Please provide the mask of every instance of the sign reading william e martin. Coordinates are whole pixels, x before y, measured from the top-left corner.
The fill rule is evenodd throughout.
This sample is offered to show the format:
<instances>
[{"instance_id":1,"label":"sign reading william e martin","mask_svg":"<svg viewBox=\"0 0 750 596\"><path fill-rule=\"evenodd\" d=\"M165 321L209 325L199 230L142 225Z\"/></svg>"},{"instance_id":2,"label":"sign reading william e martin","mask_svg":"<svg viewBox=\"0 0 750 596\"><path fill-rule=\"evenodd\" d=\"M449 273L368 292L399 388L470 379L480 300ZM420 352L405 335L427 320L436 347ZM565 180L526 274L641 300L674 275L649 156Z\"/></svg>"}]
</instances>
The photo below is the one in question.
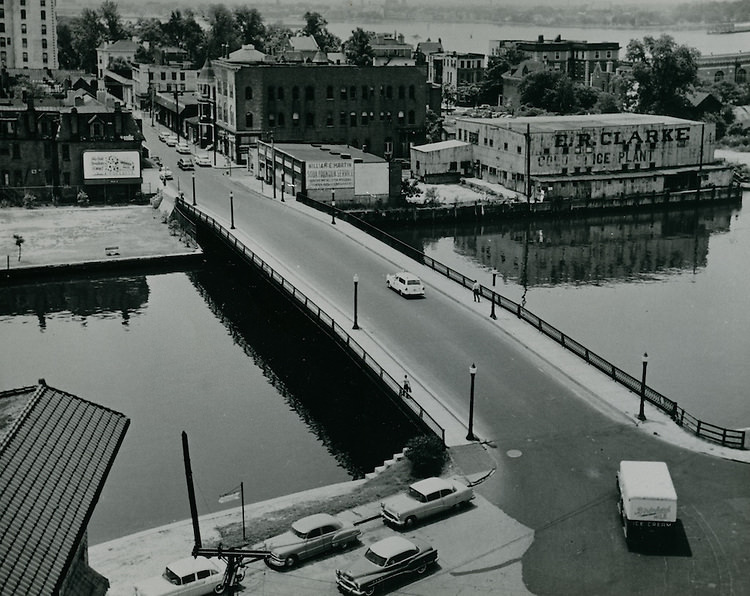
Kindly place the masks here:
<instances>
[{"instance_id":1,"label":"sign reading william e martin","mask_svg":"<svg viewBox=\"0 0 750 596\"><path fill-rule=\"evenodd\" d=\"M84 184L96 184L111 183L115 184L134 183L139 183L141 179L140 154L138 150L123 150L119 151L83 151L83 164Z\"/></svg>"},{"instance_id":2,"label":"sign reading william e martin","mask_svg":"<svg viewBox=\"0 0 750 596\"><path fill-rule=\"evenodd\" d=\"M354 163L350 160L341 160L339 161L330 161L312 162L306 164L306 188L309 190L322 190L334 188L354 188Z\"/></svg>"}]
</instances>

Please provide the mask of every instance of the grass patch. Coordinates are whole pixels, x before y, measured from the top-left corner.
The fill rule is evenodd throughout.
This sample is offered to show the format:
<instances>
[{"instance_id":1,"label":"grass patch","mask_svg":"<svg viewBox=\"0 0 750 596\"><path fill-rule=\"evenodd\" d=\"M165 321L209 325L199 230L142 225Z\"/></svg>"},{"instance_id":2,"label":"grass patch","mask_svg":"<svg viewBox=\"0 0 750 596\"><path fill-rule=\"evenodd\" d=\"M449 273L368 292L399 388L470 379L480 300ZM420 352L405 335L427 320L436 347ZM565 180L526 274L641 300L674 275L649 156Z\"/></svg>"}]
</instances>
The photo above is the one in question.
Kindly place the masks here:
<instances>
[{"instance_id":1,"label":"grass patch","mask_svg":"<svg viewBox=\"0 0 750 596\"><path fill-rule=\"evenodd\" d=\"M242 538L242 522L236 522L216 528L220 535L219 541L226 547L232 547L255 545L270 537L286 531L295 520L316 513L323 512L334 514L369 503L378 501L402 490L416 480L411 474L409 462L404 459L390 466L373 478L368 480L359 487L348 493L318 500L306 501L269 513L260 518L246 521L246 539ZM216 543L208 546L218 546Z\"/></svg>"}]
</instances>

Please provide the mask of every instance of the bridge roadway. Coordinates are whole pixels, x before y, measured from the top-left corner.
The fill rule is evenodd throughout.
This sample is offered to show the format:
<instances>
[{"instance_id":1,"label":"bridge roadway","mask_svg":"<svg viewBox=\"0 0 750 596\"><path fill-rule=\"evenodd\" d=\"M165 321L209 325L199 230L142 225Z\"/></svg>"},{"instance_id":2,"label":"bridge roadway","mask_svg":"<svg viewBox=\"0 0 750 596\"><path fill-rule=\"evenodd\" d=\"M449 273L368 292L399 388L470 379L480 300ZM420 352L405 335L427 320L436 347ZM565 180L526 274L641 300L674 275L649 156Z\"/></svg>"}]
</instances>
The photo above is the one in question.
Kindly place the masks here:
<instances>
[{"instance_id":1,"label":"bridge roadway","mask_svg":"<svg viewBox=\"0 0 750 596\"><path fill-rule=\"evenodd\" d=\"M750 476L746 453L734 453L690 438L652 408L647 407L648 422L640 425L635 418L639 400L503 311L492 322L487 301L475 305L470 292L419 265L349 225L294 202L287 193L284 204L242 169L224 170L210 168L196 171L197 206L229 227L229 191L234 193L235 234L345 327L351 327L353 315L353 274L359 275L358 329L351 333L397 379L408 373L415 397L446 427L448 444L465 443L469 401L469 365L477 364L474 433L487 443L487 452L498 472L478 489L486 499L534 531L534 541L522 559L524 584L534 594L750 594ZM668 462L679 497L677 539L653 552L627 550L616 511L615 471L621 459L662 460ZM385 274L405 268L423 277L428 297L422 300L405 300L385 287ZM145 126L149 144L174 169L178 155L155 139L155 131ZM192 198L190 175L175 169L187 201ZM743 461L734 461L699 451L727 454ZM499 549L500 543L486 545L488 553Z\"/></svg>"}]
</instances>

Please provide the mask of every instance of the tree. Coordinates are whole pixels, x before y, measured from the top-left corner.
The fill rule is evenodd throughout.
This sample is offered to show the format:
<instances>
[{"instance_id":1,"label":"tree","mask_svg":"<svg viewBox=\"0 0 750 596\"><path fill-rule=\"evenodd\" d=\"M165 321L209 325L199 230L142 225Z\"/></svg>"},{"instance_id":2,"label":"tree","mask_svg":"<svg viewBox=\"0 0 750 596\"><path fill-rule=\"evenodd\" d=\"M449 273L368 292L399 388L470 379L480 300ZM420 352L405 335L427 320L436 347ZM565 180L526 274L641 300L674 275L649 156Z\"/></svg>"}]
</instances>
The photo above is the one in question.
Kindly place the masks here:
<instances>
[{"instance_id":1,"label":"tree","mask_svg":"<svg viewBox=\"0 0 750 596\"><path fill-rule=\"evenodd\" d=\"M25 241L25 240L22 236L17 234L13 234L14 241L16 245L18 248L18 260L20 263L21 257L22 246Z\"/></svg>"},{"instance_id":2,"label":"tree","mask_svg":"<svg viewBox=\"0 0 750 596\"><path fill-rule=\"evenodd\" d=\"M341 40L336 36L330 33L327 29L328 22L324 19L320 13L307 11L304 15L305 26L301 31L303 35L310 36L314 38L319 48L324 52L338 51L341 46Z\"/></svg>"},{"instance_id":3,"label":"tree","mask_svg":"<svg viewBox=\"0 0 750 596\"><path fill-rule=\"evenodd\" d=\"M524 77L519 86L520 102L550 112L562 114L568 114L577 109L577 104L574 86L572 81L566 74L556 71L543 70L530 73Z\"/></svg>"},{"instance_id":4,"label":"tree","mask_svg":"<svg viewBox=\"0 0 750 596\"><path fill-rule=\"evenodd\" d=\"M164 41L165 33L165 28L159 19L153 17L147 18L140 17L135 24L133 28L133 32L137 39L144 43L151 45L162 43Z\"/></svg>"},{"instance_id":5,"label":"tree","mask_svg":"<svg viewBox=\"0 0 750 596\"><path fill-rule=\"evenodd\" d=\"M209 9L209 16L210 30L208 36L208 51L209 57L214 58L222 56L226 49L230 52L236 49L240 46L238 33L235 27L235 22L233 14L223 5L212 5Z\"/></svg>"},{"instance_id":6,"label":"tree","mask_svg":"<svg viewBox=\"0 0 750 596\"><path fill-rule=\"evenodd\" d=\"M79 58L73 47L73 32L70 23L61 19L57 23L58 62L61 69L77 69L80 65Z\"/></svg>"},{"instance_id":7,"label":"tree","mask_svg":"<svg viewBox=\"0 0 750 596\"><path fill-rule=\"evenodd\" d=\"M251 9L247 7L240 7L234 9L234 16L236 28L238 32L239 38L242 44L251 44L258 50L263 51L266 34L266 28L261 15L257 9Z\"/></svg>"},{"instance_id":8,"label":"tree","mask_svg":"<svg viewBox=\"0 0 750 596\"><path fill-rule=\"evenodd\" d=\"M96 50L100 45L104 39L104 27L100 21L99 16L96 11L89 9L83 9L81 16L74 20L72 28L72 48L79 58L78 62L79 66L88 72L95 73L97 69L97 61Z\"/></svg>"},{"instance_id":9,"label":"tree","mask_svg":"<svg viewBox=\"0 0 750 596\"><path fill-rule=\"evenodd\" d=\"M690 110L690 105L686 98L687 94L697 82L697 60L700 54L697 49L684 45L678 45L672 36L664 34L657 38L646 36L641 40L631 40L627 46L626 59L633 62L633 66L630 77L634 83L634 90L637 95L636 110L642 113L653 113L681 117L688 117Z\"/></svg>"},{"instance_id":10,"label":"tree","mask_svg":"<svg viewBox=\"0 0 750 596\"><path fill-rule=\"evenodd\" d=\"M103 26L103 34L106 41L112 42L129 38L130 34L126 25L122 22L117 3L111 0L105 0L100 7L98 12Z\"/></svg>"},{"instance_id":11,"label":"tree","mask_svg":"<svg viewBox=\"0 0 750 596\"><path fill-rule=\"evenodd\" d=\"M192 62L196 64L202 64L206 56L206 35L201 27L195 20L193 12L189 9L183 12L179 10L172 11L169 20L162 25L163 35L157 42L179 47L188 51ZM221 52L221 44L219 44L216 56Z\"/></svg>"},{"instance_id":12,"label":"tree","mask_svg":"<svg viewBox=\"0 0 750 596\"><path fill-rule=\"evenodd\" d=\"M476 106L478 102L478 98L482 89L479 84L465 81L460 81L456 88L456 103L466 106Z\"/></svg>"},{"instance_id":13,"label":"tree","mask_svg":"<svg viewBox=\"0 0 750 596\"><path fill-rule=\"evenodd\" d=\"M269 25L266 29L266 33L264 43L265 52L274 55L279 55L287 45L289 38L293 35L293 31L288 27L279 23Z\"/></svg>"},{"instance_id":14,"label":"tree","mask_svg":"<svg viewBox=\"0 0 750 596\"><path fill-rule=\"evenodd\" d=\"M443 443L437 436L431 434L414 437L407 442L405 452L405 457L409 460L413 476L421 478L440 475L448 459L448 453Z\"/></svg>"},{"instance_id":15,"label":"tree","mask_svg":"<svg viewBox=\"0 0 750 596\"><path fill-rule=\"evenodd\" d=\"M352 32L352 36L344 42L343 47L348 63L360 66L370 66L373 64L374 52L370 42L371 38L370 34L359 27Z\"/></svg>"},{"instance_id":16,"label":"tree","mask_svg":"<svg viewBox=\"0 0 750 596\"><path fill-rule=\"evenodd\" d=\"M425 116L425 130L426 142L431 143L438 142L442 140L443 125L444 119L438 114L428 107Z\"/></svg>"},{"instance_id":17,"label":"tree","mask_svg":"<svg viewBox=\"0 0 750 596\"><path fill-rule=\"evenodd\" d=\"M515 66L519 64L527 57L525 53L514 48L507 48L499 54L489 57L485 76L481 83L481 95L487 103L497 105L499 97L503 91L503 75L511 70Z\"/></svg>"}]
</instances>

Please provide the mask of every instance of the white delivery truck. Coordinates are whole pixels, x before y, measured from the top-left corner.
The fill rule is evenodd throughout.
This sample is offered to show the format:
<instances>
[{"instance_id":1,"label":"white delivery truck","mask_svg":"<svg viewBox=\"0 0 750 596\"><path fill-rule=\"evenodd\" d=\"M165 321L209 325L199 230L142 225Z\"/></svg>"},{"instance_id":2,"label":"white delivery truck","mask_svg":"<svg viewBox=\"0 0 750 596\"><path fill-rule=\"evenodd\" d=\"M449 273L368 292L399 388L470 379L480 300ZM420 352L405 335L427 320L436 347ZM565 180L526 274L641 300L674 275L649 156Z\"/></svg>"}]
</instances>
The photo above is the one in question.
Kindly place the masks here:
<instances>
[{"instance_id":1,"label":"white delivery truck","mask_svg":"<svg viewBox=\"0 0 750 596\"><path fill-rule=\"evenodd\" d=\"M651 461L621 461L617 475L617 485L619 493L619 501L618 505L626 541L646 533L657 532L671 527L676 522L677 508L677 495L666 463Z\"/></svg>"}]
</instances>

